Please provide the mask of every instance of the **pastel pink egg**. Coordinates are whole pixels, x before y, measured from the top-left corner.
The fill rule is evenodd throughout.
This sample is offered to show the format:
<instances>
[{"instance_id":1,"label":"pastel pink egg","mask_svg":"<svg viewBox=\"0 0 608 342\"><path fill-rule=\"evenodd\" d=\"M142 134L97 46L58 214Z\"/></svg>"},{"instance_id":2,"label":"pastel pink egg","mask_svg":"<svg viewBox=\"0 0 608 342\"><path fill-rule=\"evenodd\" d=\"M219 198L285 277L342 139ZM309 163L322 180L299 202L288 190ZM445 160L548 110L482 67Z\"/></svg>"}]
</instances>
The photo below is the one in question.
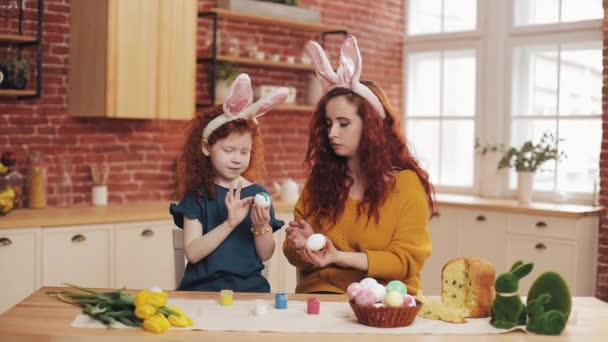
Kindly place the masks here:
<instances>
[{"instance_id":1,"label":"pastel pink egg","mask_svg":"<svg viewBox=\"0 0 608 342\"><path fill-rule=\"evenodd\" d=\"M356 295L355 301L357 305L365 306L374 305L376 302L376 297L374 293L368 289L365 289L361 290L357 296Z\"/></svg>"},{"instance_id":2,"label":"pastel pink egg","mask_svg":"<svg viewBox=\"0 0 608 342\"><path fill-rule=\"evenodd\" d=\"M348 286L346 293L349 299L350 300L354 300L363 288L362 287L360 283L356 282L352 283Z\"/></svg>"},{"instance_id":3,"label":"pastel pink egg","mask_svg":"<svg viewBox=\"0 0 608 342\"><path fill-rule=\"evenodd\" d=\"M415 307L416 305L415 298L412 296L408 294L404 295L403 294L404 301L404 305L408 307Z\"/></svg>"}]
</instances>

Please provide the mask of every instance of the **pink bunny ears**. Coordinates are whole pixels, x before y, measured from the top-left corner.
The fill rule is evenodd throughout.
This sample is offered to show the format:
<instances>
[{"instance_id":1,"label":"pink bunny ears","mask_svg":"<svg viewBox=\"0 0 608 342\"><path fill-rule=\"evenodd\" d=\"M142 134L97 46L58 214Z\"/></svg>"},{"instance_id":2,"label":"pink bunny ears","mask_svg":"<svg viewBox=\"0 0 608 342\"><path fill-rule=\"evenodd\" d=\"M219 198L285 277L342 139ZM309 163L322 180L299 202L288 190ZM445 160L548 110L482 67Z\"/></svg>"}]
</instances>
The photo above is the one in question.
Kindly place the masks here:
<instances>
[{"instance_id":1,"label":"pink bunny ears","mask_svg":"<svg viewBox=\"0 0 608 342\"><path fill-rule=\"evenodd\" d=\"M316 41L308 41L305 47L313 62L317 76L327 91L337 87L347 88L367 100L379 114L382 119L386 118L386 113L380 101L374 93L367 87L360 82L360 78L362 69L362 58L355 37L349 34L342 43L340 57L340 64L336 72L334 71L322 47Z\"/></svg>"},{"instance_id":2,"label":"pink bunny ears","mask_svg":"<svg viewBox=\"0 0 608 342\"><path fill-rule=\"evenodd\" d=\"M224 124L237 119L251 119L257 122L256 118L264 114L274 107L283 103L287 99L289 92L288 88L282 87L277 89L270 94L260 99L256 102L252 104L253 94L250 77L244 73L240 73L231 86L229 95L223 105L224 113L211 120L204 129L202 135L203 139L208 139L212 132Z\"/></svg>"}]
</instances>

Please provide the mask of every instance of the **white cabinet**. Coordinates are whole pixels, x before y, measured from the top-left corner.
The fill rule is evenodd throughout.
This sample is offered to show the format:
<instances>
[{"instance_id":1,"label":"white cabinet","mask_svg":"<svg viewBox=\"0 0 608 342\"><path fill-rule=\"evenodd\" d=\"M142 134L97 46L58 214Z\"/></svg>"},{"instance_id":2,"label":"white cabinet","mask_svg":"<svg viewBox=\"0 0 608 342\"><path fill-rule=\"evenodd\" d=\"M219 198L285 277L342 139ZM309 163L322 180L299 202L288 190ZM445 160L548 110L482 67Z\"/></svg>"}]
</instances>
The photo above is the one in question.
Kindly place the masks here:
<instances>
[{"instance_id":1,"label":"white cabinet","mask_svg":"<svg viewBox=\"0 0 608 342\"><path fill-rule=\"evenodd\" d=\"M48 228L42 229L42 286L59 286L63 282L73 283L86 287L111 287L113 274L112 263L112 243L113 225L90 225L86 226L77 226L66 228Z\"/></svg>"},{"instance_id":2,"label":"white cabinet","mask_svg":"<svg viewBox=\"0 0 608 342\"><path fill-rule=\"evenodd\" d=\"M426 295L439 295L441 287L441 270L446 261L456 257L469 256L481 257L489 261L495 266L497 275L508 270L515 261L520 260L535 263L533 272L520 281L520 294L526 294L531 284L537 276L546 271L556 271L564 277L571 288L573 295L582 296L595 295L596 268L599 219L593 216L573 218L534 214L519 214L473 208L458 208L446 207L439 210L441 216L430 221L430 229L433 245L433 253L421 271L422 289Z\"/></svg>"},{"instance_id":3,"label":"white cabinet","mask_svg":"<svg viewBox=\"0 0 608 342\"><path fill-rule=\"evenodd\" d=\"M163 289L175 289L175 273L173 260L172 231L174 225L172 221L151 221L147 222L126 223L116 224L114 238L115 251L113 260L115 267L115 278L114 287L119 288L126 287L130 289L145 289L155 286L159 286Z\"/></svg>"},{"instance_id":4,"label":"white cabinet","mask_svg":"<svg viewBox=\"0 0 608 342\"><path fill-rule=\"evenodd\" d=\"M560 218L531 215L521 215L513 214L508 217L506 260L508 266L518 260L522 260L534 263L533 271L520 281L520 293L525 294L534 280L542 273L548 271L554 271L560 273L569 285L571 290L574 295L594 296L595 292L597 260L598 229L599 225L597 217L571 218Z\"/></svg>"},{"instance_id":5,"label":"white cabinet","mask_svg":"<svg viewBox=\"0 0 608 342\"><path fill-rule=\"evenodd\" d=\"M266 262L267 269L266 271L266 275L271 287L271 292L276 293L282 292L285 293L294 293L297 283L295 267L289 263L282 250L283 243L285 238L285 228L283 228L274 233L275 245L275 250L272 257ZM286 212L277 212L276 217L284 221L285 221L286 226L289 221L293 221L293 214Z\"/></svg>"},{"instance_id":6,"label":"white cabinet","mask_svg":"<svg viewBox=\"0 0 608 342\"><path fill-rule=\"evenodd\" d=\"M15 230L0 230L0 314L28 296L40 287L40 247L39 229L17 229Z\"/></svg>"}]
</instances>

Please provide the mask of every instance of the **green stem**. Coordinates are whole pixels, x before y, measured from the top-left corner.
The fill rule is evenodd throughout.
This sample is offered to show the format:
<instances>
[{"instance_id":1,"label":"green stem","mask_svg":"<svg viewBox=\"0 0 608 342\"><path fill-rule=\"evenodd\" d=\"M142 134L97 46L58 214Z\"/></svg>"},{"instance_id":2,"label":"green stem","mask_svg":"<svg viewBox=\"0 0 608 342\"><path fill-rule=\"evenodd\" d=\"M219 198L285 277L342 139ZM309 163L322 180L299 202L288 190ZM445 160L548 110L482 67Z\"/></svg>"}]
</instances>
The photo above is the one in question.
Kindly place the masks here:
<instances>
[{"instance_id":1,"label":"green stem","mask_svg":"<svg viewBox=\"0 0 608 342\"><path fill-rule=\"evenodd\" d=\"M81 291L92 294L96 295L98 294L97 292L90 289L79 286L74 284L68 283L61 283L69 287L75 288Z\"/></svg>"}]
</instances>

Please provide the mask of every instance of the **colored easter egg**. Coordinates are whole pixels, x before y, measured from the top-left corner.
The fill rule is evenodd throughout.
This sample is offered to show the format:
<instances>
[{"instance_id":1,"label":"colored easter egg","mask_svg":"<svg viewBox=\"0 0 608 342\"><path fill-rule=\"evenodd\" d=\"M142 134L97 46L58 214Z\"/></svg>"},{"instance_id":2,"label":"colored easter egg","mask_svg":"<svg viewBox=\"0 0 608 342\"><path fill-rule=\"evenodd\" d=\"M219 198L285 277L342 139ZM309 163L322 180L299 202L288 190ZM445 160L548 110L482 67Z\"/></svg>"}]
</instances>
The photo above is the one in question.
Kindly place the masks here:
<instances>
[{"instance_id":1,"label":"colored easter egg","mask_svg":"<svg viewBox=\"0 0 608 342\"><path fill-rule=\"evenodd\" d=\"M371 290L367 289L362 289L359 293L355 299L355 302L357 305L366 306L372 305L376 303L376 298L374 294Z\"/></svg>"},{"instance_id":2,"label":"colored easter egg","mask_svg":"<svg viewBox=\"0 0 608 342\"><path fill-rule=\"evenodd\" d=\"M372 287L374 285L378 283L374 278L368 277L361 280L360 283L362 287L368 289Z\"/></svg>"},{"instance_id":3,"label":"colored easter egg","mask_svg":"<svg viewBox=\"0 0 608 342\"><path fill-rule=\"evenodd\" d=\"M354 300L362 289L363 289L359 282L354 282L349 285L346 292L349 299L350 300Z\"/></svg>"},{"instance_id":4,"label":"colored easter egg","mask_svg":"<svg viewBox=\"0 0 608 342\"><path fill-rule=\"evenodd\" d=\"M326 242L326 238L324 235L320 234L313 234L307 239L306 244L306 246L309 250L314 251L318 251L322 249L325 246Z\"/></svg>"},{"instance_id":5,"label":"colored easter egg","mask_svg":"<svg viewBox=\"0 0 608 342\"><path fill-rule=\"evenodd\" d=\"M256 194L254 198L254 203L261 206L265 208L269 207L271 203L271 199L269 194L265 192L261 192L257 194Z\"/></svg>"},{"instance_id":6,"label":"colored easter egg","mask_svg":"<svg viewBox=\"0 0 608 342\"><path fill-rule=\"evenodd\" d=\"M374 294L376 298L376 302L382 302L382 301L386 294L386 290L385 286L379 283L376 283L370 287L370 289Z\"/></svg>"},{"instance_id":7,"label":"colored easter egg","mask_svg":"<svg viewBox=\"0 0 608 342\"><path fill-rule=\"evenodd\" d=\"M402 306L404 302L404 298L402 294L398 291L394 290L389 290L386 294L384 298L384 304L388 307L398 307Z\"/></svg>"},{"instance_id":8,"label":"colored easter egg","mask_svg":"<svg viewBox=\"0 0 608 342\"><path fill-rule=\"evenodd\" d=\"M392 290L400 292L403 295L407 293L407 289L406 285L402 282L398 280L392 280L394 281L390 281L386 286L386 288L387 292Z\"/></svg>"},{"instance_id":9,"label":"colored easter egg","mask_svg":"<svg viewBox=\"0 0 608 342\"><path fill-rule=\"evenodd\" d=\"M408 307L415 307L416 305L415 297L408 294L404 294L406 295L403 295L405 305Z\"/></svg>"}]
</instances>

